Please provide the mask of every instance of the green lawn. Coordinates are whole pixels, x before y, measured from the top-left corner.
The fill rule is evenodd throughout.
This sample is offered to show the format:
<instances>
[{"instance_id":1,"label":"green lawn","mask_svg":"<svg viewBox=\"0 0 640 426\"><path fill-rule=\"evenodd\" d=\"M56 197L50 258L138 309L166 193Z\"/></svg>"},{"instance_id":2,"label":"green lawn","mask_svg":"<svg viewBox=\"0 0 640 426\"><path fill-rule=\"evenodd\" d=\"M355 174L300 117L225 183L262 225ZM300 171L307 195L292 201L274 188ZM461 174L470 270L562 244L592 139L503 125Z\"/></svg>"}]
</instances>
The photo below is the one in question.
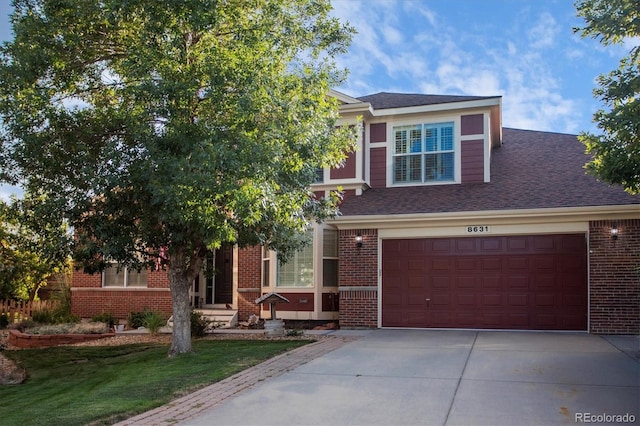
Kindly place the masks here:
<instances>
[{"instance_id":1,"label":"green lawn","mask_svg":"<svg viewBox=\"0 0 640 426\"><path fill-rule=\"evenodd\" d=\"M140 344L105 347L60 347L3 352L6 356L18 362L27 372L27 379L22 385L0 386L0 425L58 425L111 424L161 405L171 400L209 384L214 383L282 352L309 343L301 340L198 340L193 343L194 353L167 359L168 345Z\"/></svg>"}]
</instances>

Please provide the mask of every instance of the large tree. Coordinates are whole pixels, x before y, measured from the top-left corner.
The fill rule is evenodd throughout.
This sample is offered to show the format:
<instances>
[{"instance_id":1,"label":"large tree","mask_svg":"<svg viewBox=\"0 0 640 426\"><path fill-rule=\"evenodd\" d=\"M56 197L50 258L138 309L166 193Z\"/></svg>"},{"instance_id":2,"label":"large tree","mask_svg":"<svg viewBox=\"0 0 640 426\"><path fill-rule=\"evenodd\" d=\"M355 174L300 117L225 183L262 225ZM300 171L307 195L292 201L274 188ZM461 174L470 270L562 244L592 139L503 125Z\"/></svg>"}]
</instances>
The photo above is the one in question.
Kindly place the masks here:
<instances>
[{"instance_id":1,"label":"large tree","mask_svg":"<svg viewBox=\"0 0 640 426\"><path fill-rule=\"evenodd\" d=\"M39 289L47 284L47 280L56 274L63 274L68 271L71 239L66 227L59 219L52 220L47 212L39 212L40 200L32 194L26 194L24 198L20 200L14 199L10 205L0 200L0 299L34 300Z\"/></svg>"},{"instance_id":2,"label":"large tree","mask_svg":"<svg viewBox=\"0 0 640 426\"><path fill-rule=\"evenodd\" d=\"M594 95L606 105L607 110L598 110L594 115L594 120L602 131L600 135L584 132L578 137L586 146L587 152L593 154L593 159L587 165L587 170L606 182L623 185L626 191L632 194L640 194L640 45L631 49L628 56L621 59L619 67L608 74L598 76L598 86L594 90ZM604 45L621 44L634 38L640 37L640 5L637 0L577 0L575 6L579 16L585 19L586 26L573 29L584 37L596 38Z\"/></svg>"},{"instance_id":3,"label":"large tree","mask_svg":"<svg viewBox=\"0 0 640 426\"><path fill-rule=\"evenodd\" d=\"M228 242L242 246L262 244L285 255L300 246L300 235L314 221L335 215L338 195L317 199L309 189L319 167L337 167L353 147L353 133L337 125L338 104L326 93L346 76L335 64L334 56L346 50L353 30L330 16L329 0L15 0L12 21L15 39L1 48L0 64L0 117L4 127L0 175L38 194L50 213L66 219L78 233L73 255L87 270L98 271L114 260L130 267L152 267L160 257L168 269L173 306L174 330L169 356L191 351L188 291L208 251Z\"/></svg>"}]
</instances>

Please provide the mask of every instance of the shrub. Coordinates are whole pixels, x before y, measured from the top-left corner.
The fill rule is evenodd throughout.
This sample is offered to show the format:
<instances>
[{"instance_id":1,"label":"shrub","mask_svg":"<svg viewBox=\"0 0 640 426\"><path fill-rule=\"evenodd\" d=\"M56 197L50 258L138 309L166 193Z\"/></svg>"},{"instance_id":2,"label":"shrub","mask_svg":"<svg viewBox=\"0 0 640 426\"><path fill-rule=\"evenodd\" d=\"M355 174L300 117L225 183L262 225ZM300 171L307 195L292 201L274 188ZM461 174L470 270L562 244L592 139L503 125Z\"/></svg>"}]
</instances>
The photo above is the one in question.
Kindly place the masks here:
<instances>
[{"instance_id":1,"label":"shrub","mask_svg":"<svg viewBox=\"0 0 640 426\"><path fill-rule=\"evenodd\" d=\"M148 312L145 318L144 322L144 326L149 330L152 335L156 335L161 327L165 325L166 320L160 313L156 312Z\"/></svg>"},{"instance_id":2,"label":"shrub","mask_svg":"<svg viewBox=\"0 0 640 426\"><path fill-rule=\"evenodd\" d=\"M8 315L4 314L0 314L0 329L6 329L9 324L9 320Z\"/></svg>"},{"instance_id":3,"label":"shrub","mask_svg":"<svg viewBox=\"0 0 640 426\"><path fill-rule=\"evenodd\" d=\"M191 337L202 337L206 335L206 331L211 325L211 321L199 313L192 309L190 314L191 330Z\"/></svg>"},{"instance_id":4,"label":"shrub","mask_svg":"<svg viewBox=\"0 0 640 426\"><path fill-rule=\"evenodd\" d=\"M91 319L92 322L99 322L107 324L108 328L112 328L114 327L116 323L116 319L114 318L113 314L105 312L102 313L97 315L94 315Z\"/></svg>"},{"instance_id":5,"label":"shrub","mask_svg":"<svg viewBox=\"0 0 640 426\"><path fill-rule=\"evenodd\" d=\"M24 319L19 322L15 323L9 325L9 328L17 330L21 332L25 332L25 330L32 328L38 325L40 325L34 321L30 319Z\"/></svg>"},{"instance_id":6,"label":"shrub","mask_svg":"<svg viewBox=\"0 0 640 426\"><path fill-rule=\"evenodd\" d=\"M130 312L127 321L129 328L133 329L137 329L145 326L145 322L146 318L150 311L146 310L135 312Z\"/></svg>"},{"instance_id":7,"label":"shrub","mask_svg":"<svg viewBox=\"0 0 640 426\"><path fill-rule=\"evenodd\" d=\"M53 309L43 308L38 310L34 310L31 315L33 321L43 324L56 324L56 314Z\"/></svg>"},{"instance_id":8,"label":"shrub","mask_svg":"<svg viewBox=\"0 0 640 426\"><path fill-rule=\"evenodd\" d=\"M110 332L105 323L60 323L62 324L46 325L37 326L28 328L27 331L30 334L44 335L67 334L100 334Z\"/></svg>"}]
</instances>

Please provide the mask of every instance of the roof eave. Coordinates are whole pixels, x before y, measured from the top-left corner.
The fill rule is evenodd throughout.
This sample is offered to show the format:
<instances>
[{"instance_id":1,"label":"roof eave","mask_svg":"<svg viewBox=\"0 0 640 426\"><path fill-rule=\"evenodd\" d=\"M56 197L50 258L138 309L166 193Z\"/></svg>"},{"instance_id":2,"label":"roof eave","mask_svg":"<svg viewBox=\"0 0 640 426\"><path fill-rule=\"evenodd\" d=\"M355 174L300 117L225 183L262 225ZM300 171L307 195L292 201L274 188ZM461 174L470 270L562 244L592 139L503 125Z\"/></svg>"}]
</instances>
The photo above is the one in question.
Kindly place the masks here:
<instances>
[{"instance_id":1,"label":"roof eave","mask_svg":"<svg viewBox=\"0 0 640 426\"><path fill-rule=\"evenodd\" d=\"M376 117L383 116L407 114L425 113L442 111L446 111L464 109L483 108L495 106L501 106L502 97L500 96L488 98L468 101L452 102L404 107L377 109L373 109L372 115Z\"/></svg>"},{"instance_id":2,"label":"roof eave","mask_svg":"<svg viewBox=\"0 0 640 426\"><path fill-rule=\"evenodd\" d=\"M436 226L440 222L467 224L483 220L506 222L531 223L542 222L552 220L556 222L564 222L602 220L619 220L637 217L639 205L635 204L623 205L595 206L508 210L467 211L463 212L421 213L410 214L340 216L327 222L339 229L392 228L399 228L421 226Z\"/></svg>"}]
</instances>

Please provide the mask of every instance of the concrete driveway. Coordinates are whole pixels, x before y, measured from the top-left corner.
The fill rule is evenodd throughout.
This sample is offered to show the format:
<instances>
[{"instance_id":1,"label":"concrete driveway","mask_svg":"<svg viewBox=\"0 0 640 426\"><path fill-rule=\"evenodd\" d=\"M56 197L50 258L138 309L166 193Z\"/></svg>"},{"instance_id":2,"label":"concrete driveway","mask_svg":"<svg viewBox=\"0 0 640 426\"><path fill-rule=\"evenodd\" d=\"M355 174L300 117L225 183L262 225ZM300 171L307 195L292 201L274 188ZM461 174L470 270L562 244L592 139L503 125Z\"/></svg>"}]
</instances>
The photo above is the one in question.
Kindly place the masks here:
<instances>
[{"instance_id":1,"label":"concrete driveway","mask_svg":"<svg viewBox=\"0 0 640 426\"><path fill-rule=\"evenodd\" d=\"M637 337L618 338L617 343L596 335L564 333L406 330L384 329L364 332L361 338L278 377L268 380L221 405L183 423L191 425L495 425L550 424L572 424L578 422L623 423L627 420L640 425L640 364ZM612 344L626 348L626 353Z\"/></svg>"}]
</instances>

